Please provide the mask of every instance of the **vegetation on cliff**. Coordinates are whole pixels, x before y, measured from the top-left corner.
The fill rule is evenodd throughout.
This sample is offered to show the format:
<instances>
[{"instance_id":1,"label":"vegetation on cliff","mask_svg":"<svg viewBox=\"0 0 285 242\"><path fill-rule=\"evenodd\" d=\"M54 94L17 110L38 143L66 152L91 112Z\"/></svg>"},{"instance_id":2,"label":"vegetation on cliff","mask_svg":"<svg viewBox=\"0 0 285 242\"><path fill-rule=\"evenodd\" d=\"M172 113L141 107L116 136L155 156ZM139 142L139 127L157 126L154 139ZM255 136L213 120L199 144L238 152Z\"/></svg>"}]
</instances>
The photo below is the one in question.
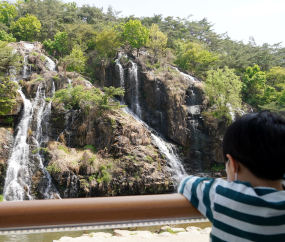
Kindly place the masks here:
<instances>
[{"instance_id":1,"label":"vegetation on cliff","mask_svg":"<svg viewBox=\"0 0 285 242\"><path fill-rule=\"evenodd\" d=\"M137 49L137 56L141 47L147 47L148 52L156 58L153 64L158 63L167 56L175 56L166 60L169 65L176 65L203 80L207 80L207 71L222 69L226 66L233 70L243 85L240 95L243 101L249 103L258 109L277 110L282 114L283 104L282 99L285 82L284 60L285 50L279 43L273 45L265 44L258 46L252 36L247 43L232 40L227 34L218 34L214 32L213 25L205 18L198 21L187 18L176 18L169 16L164 18L160 15L137 18L133 16L119 17L120 12L115 10L110 6L106 12L96 6L84 5L80 8L74 3L65 3L59 0L39 0L11 3L13 2L0 1L0 9L1 13L0 24L1 28L0 39L5 41L24 40L43 42L50 54L61 60L58 64L68 71L76 71L90 77L94 81L101 81L99 77L95 75L94 69L103 67L111 63L116 54L116 50L121 47L129 47L130 55L133 48ZM235 102L230 105L235 106Z\"/></svg>"}]
</instances>

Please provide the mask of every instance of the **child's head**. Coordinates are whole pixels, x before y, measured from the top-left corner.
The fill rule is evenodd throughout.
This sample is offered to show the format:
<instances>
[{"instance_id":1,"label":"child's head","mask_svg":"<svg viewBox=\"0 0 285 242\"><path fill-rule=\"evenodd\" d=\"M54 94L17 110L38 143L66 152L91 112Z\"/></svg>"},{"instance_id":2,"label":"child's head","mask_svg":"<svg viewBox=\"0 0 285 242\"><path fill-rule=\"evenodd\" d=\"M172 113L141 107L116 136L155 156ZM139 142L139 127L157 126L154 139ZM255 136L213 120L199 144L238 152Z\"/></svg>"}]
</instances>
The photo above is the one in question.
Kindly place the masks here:
<instances>
[{"instance_id":1,"label":"child's head","mask_svg":"<svg viewBox=\"0 0 285 242\"><path fill-rule=\"evenodd\" d=\"M230 125L225 134L223 141L223 154L226 160L228 159L226 155L229 154L237 161L246 167L252 174L261 179L270 180L277 180L282 179L285 173L285 120L281 117L272 113L261 112L261 113L248 114L243 116Z\"/></svg>"}]
</instances>

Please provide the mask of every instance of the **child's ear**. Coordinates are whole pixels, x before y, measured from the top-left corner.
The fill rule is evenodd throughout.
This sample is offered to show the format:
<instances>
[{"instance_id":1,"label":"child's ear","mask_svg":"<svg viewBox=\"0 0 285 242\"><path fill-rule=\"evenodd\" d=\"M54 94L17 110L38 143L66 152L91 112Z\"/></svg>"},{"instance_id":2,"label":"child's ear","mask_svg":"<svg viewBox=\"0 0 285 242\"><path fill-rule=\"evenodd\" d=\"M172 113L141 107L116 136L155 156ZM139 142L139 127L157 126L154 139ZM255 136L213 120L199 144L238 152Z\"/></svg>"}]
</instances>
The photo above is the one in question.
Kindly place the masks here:
<instances>
[{"instance_id":1,"label":"child's ear","mask_svg":"<svg viewBox=\"0 0 285 242\"><path fill-rule=\"evenodd\" d=\"M229 154L226 155L229 160L230 161L228 165L228 169L231 169L233 173L237 173L238 172L237 169L237 161Z\"/></svg>"}]
</instances>

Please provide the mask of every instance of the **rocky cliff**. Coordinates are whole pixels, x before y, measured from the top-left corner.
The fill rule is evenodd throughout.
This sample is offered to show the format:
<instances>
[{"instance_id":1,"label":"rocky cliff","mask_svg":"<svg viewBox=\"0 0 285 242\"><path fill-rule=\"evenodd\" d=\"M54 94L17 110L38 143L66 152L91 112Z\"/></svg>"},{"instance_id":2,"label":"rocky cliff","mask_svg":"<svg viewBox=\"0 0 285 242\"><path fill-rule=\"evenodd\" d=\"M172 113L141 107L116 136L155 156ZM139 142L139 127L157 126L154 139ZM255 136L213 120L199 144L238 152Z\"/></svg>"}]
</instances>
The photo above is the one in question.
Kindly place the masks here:
<instances>
[{"instance_id":1,"label":"rocky cliff","mask_svg":"<svg viewBox=\"0 0 285 242\"><path fill-rule=\"evenodd\" d=\"M106 110L96 106L92 106L87 109L78 108L74 109L65 107L63 103L54 102L50 101L55 91L69 87L82 86L87 90L94 88L90 82L78 74L74 73L63 73L55 69L55 64L46 56L39 43L21 43L12 44L24 58L24 70L16 76L22 91L24 100L23 106L31 109L23 108L19 109L17 114L22 122L14 128L14 137L24 130L24 124L27 130L26 139L18 142L24 142L20 149L16 142L12 143L12 136L7 129L1 131L3 153L0 158L1 166L1 174L0 185L3 189L7 168L7 161L18 161L12 154L12 147L16 147L19 155L22 148L26 152L21 165L21 169L17 171L19 184L22 188L16 192L14 188L7 189L5 200L13 200L15 196L19 199L35 199L81 197L94 196L105 196L139 194L166 193L174 192L174 181L172 177L168 162L153 141L149 130L141 123L122 110ZM15 179L12 175L9 179ZM16 171L12 169L11 174ZM28 122L23 122L25 118Z\"/></svg>"},{"instance_id":2,"label":"rocky cliff","mask_svg":"<svg viewBox=\"0 0 285 242\"><path fill-rule=\"evenodd\" d=\"M178 145L181 158L183 159L186 170L191 174L210 168L215 164L223 161L221 146L222 142L222 138L226 128L227 120L220 121L210 115L207 115L207 101L204 95L203 88L203 83L171 66L155 68L155 65L151 66L145 64L152 58L142 55L132 61L138 64L138 100L141 110L141 118L148 124L169 140ZM133 84L134 80L131 72L132 64L127 58L121 58L122 53L118 57L119 62L113 63L100 72L101 68L98 73L97 79L102 78L105 86L125 87L126 92L123 100L131 109L134 102L134 91ZM120 69L117 65L121 65Z\"/></svg>"}]
</instances>

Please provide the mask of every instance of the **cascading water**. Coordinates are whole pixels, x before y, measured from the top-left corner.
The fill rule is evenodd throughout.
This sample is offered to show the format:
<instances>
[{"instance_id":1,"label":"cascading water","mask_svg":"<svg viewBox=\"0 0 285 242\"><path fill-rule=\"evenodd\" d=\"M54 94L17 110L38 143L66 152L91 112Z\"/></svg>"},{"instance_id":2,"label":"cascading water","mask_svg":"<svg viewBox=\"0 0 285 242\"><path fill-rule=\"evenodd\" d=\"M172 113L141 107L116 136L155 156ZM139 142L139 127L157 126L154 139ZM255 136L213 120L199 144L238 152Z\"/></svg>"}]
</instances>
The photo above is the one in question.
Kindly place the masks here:
<instances>
[{"instance_id":1,"label":"cascading water","mask_svg":"<svg viewBox=\"0 0 285 242\"><path fill-rule=\"evenodd\" d=\"M28 66L28 63L27 58L28 60L28 55L25 55L24 58L23 75L23 76L21 77L26 78L30 75L27 73ZM30 71L30 68L29 69Z\"/></svg>"},{"instance_id":2,"label":"cascading water","mask_svg":"<svg viewBox=\"0 0 285 242\"><path fill-rule=\"evenodd\" d=\"M120 64L120 60L122 57L126 57L127 56L123 56L122 53L119 52L118 55L118 59L114 60L116 61L116 66L118 70L120 78L120 87L124 88L124 71L122 65Z\"/></svg>"},{"instance_id":3,"label":"cascading water","mask_svg":"<svg viewBox=\"0 0 285 242\"><path fill-rule=\"evenodd\" d=\"M27 141L28 131L30 120L33 110L32 104L25 96L21 90L18 90L24 102L24 109L22 118L17 128L17 135L16 135L12 151L12 155L8 161L8 167L5 182L3 196L4 194L4 200L8 201L23 200L27 198L31 199L28 191L30 183L29 178L31 175L29 171L28 166L29 158L28 160L29 150L29 146L26 141Z\"/></svg>"},{"instance_id":4,"label":"cascading water","mask_svg":"<svg viewBox=\"0 0 285 242\"><path fill-rule=\"evenodd\" d=\"M53 61L48 57L44 55L46 62L45 60L45 65L47 69L51 71L55 71L55 69L56 65L55 65L54 61Z\"/></svg>"},{"instance_id":5,"label":"cascading water","mask_svg":"<svg viewBox=\"0 0 285 242\"><path fill-rule=\"evenodd\" d=\"M45 146L44 145L48 140L48 135L43 136L43 130L46 129L45 132L46 133L48 129L48 123L49 117L51 110L51 101L47 104L45 100L46 98L45 92L46 88L43 87L43 82L41 82L38 87L37 91L36 96L33 102L33 106L35 109L34 114L34 118L36 125L36 129L33 135L35 139L34 141L36 145L36 155L38 159L39 163L39 168L43 171L44 175L43 179L47 180L46 184L46 188L43 195L45 199L49 199L60 198L59 194L56 190L52 183L50 175L46 170L43 164L40 150L41 146ZM51 92L51 95L53 95L55 90L54 83L53 84Z\"/></svg>"},{"instance_id":6,"label":"cascading water","mask_svg":"<svg viewBox=\"0 0 285 242\"><path fill-rule=\"evenodd\" d=\"M171 176L175 183L177 186L179 182L184 176L188 175L187 174L180 160L176 154L175 153L173 148L171 144L165 141L160 135L160 134L151 128L144 122L135 114L128 108L124 108L125 112L129 114L135 119L146 127L151 133L151 137L154 144L158 147L160 151L165 157L168 163L168 169L170 173L173 176Z\"/></svg>"},{"instance_id":7,"label":"cascading water","mask_svg":"<svg viewBox=\"0 0 285 242\"><path fill-rule=\"evenodd\" d=\"M139 102L139 85L137 71L137 64L130 60L132 66L133 67L129 68L130 80L131 80L132 96L132 101L131 108L136 115L140 118L141 118L141 108Z\"/></svg>"},{"instance_id":8,"label":"cascading water","mask_svg":"<svg viewBox=\"0 0 285 242\"><path fill-rule=\"evenodd\" d=\"M21 89L18 90L24 104L24 111L23 109L21 120L17 128L11 156L8 161L8 167L5 180L3 196L5 201L13 201L30 200L34 198L30 195L31 179L33 172L31 168L36 165L31 163L31 158L30 145L27 140L32 139L33 147L35 147L37 152L35 154L39 163L39 168L44 172L43 180L45 180L46 187L43 195L45 199L60 198L58 193L52 183L50 175L45 169L43 165L39 150L42 144L48 141L48 134L45 135L46 130L48 130L48 122L51 109L51 101L47 104L45 100L45 89L43 88L43 83L40 83L37 90L36 96L33 102L27 99ZM27 62L24 60L23 79L27 74ZM53 96L55 90L54 83L51 92ZM27 48L32 49L33 45L31 44L27 44ZM35 125L34 132L32 130Z\"/></svg>"},{"instance_id":9,"label":"cascading water","mask_svg":"<svg viewBox=\"0 0 285 242\"><path fill-rule=\"evenodd\" d=\"M158 132L149 127L146 123L141 120L141 109L138 96L139 92L139 86L137 72L137 64L130 60L132 67L129 68L129 72L131 84L132 92L132 99L131 110L128 108L124 108L125 112L129 113L135 119L146 127L151 133L151 137L154 143L159 149L160 151L165 157L168 162L168 167L176 186L182 178L187 175L187 174L179 158L175 153L173 148L170 143L167 143L161 136ZM125 77L120 74L124 72L119 70L121 87L124 82L123 79ZM122 56L120 54L119 57L116 61L119 68L121 67L119 60ZM158 90L159 92L159 85L157 85ZM163 116L161 112L161 120Z\"/></svg>"}]
</instances>

